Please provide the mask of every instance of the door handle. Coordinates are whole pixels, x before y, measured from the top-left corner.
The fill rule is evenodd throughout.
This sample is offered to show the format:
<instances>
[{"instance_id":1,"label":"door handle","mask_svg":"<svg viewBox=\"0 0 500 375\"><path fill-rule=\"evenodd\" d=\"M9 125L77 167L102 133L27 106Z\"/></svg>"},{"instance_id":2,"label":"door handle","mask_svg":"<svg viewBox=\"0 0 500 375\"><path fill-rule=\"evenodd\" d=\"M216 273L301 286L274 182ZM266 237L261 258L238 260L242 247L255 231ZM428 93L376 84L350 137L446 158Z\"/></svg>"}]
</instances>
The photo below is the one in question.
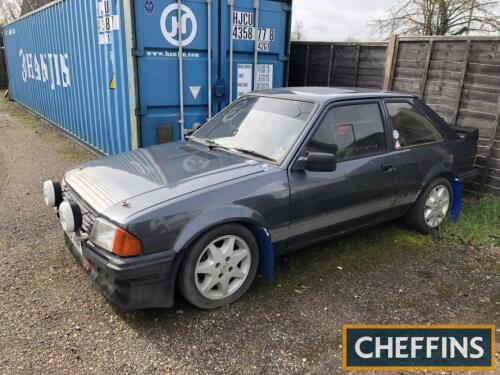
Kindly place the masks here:
<instances>
[{"instance_id":1,"label":"door handle","mask_svg":"<svg viewBox=\"0 0 500 375\"><path fill-rule=\"evenodd\" d=\"M384 172L394 172L398 170L391 164L389 163L385 164L382 164L381 166L381 170Z\"/></svg>"}]
</instances>

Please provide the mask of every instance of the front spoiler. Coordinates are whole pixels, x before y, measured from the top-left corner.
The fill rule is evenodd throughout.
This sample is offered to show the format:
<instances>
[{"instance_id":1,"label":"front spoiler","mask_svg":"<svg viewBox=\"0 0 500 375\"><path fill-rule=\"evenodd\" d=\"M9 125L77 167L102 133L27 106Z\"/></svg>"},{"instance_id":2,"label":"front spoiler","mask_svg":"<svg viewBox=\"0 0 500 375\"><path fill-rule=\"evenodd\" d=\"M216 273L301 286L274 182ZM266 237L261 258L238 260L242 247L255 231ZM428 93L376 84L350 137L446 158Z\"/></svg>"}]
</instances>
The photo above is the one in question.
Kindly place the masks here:
<instances>
[{"instance_id":1,"label":"front spoiler","mask_svg":"<svg viewBox=\"0 0 500 375\"><path fill-rule=\"evenodd\" d=\"M167 251L154 254L128 258L121 258L93 247L88 244L83 244L83 258L65 232L65 241L68 248L75 258L84 269L98 290L102 292L108 300L122 309L129 310L152 308L167 308L173 306L175 289L176 261L176 253L172 251Z\"/></svg>"}]
</instances>

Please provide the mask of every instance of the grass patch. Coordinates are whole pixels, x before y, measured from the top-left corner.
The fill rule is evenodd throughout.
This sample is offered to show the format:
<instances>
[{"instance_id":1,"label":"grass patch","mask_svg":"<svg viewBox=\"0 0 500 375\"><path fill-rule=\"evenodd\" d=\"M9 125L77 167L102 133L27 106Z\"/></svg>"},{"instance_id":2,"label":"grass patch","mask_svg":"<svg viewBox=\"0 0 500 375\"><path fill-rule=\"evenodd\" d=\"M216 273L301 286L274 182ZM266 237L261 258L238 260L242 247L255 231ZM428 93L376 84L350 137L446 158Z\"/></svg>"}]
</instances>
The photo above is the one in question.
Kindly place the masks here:
<instances>
[{"instance_id":1,"label":"grass patch","mask_svg":"<svg viewBox=\"0 0 500 375\"><path fill-rule=\"evenodd\" d=\"M464 243L479 246L500 245L500 197L486 196L478 200L476 199L468 199L463 202L461 216L458 222L447 221L442 225L437 233L438 238L454 243Z\"/></svg>"}]
</instances>

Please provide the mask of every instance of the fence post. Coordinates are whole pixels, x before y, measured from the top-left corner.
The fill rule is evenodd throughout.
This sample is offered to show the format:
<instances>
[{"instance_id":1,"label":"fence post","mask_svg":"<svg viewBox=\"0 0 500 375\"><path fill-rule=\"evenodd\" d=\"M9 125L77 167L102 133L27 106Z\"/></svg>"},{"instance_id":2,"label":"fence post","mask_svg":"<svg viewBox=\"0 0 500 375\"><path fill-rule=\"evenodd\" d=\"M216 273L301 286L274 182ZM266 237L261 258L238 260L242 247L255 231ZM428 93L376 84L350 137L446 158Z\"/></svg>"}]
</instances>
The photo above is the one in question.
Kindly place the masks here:
<instances>
[{"instance_id":1,"label":"fence post","mask_svg":"<svg viewBox=\"0 0 500 375\"><path fill-rule=\"evenodd\" d=\"M493 125L490 137L491 142L488 147L486 153L485 158L485 162L481 182L479 194L483 194L485 189L488 178L489 172L489 164L492 157L495 143L496 135L500 122L500 98L499 96L497 108L497 113L495 122Z\"/></svg>"},{"instance_id":2,"label":"fence post","mask_svg":"<svg viewBox=\"0 0 500 375\"><path fill-rule=\"evenodd\" d=\"M337 68L336 64L337 56L337 48L335 44L332 45L333 49L332 70L330 82L333 87L335 84L336 68Z\"/></svg>"},{"instance_id":3,"label":"fence post","mask_svg":"<svg viewBox=\"0 0 500 375\"><path fill-rule=\"evenodd\" d=\"M306 60L305 65L304 82L304 86L307 86L308 78L308 74L310 55L310 44L307 44Z\"/></svg>"},{"instance_id":4,"label":"fence post","mask_svg":"<svg viewBox=\"0 0 500 375\"><path fill-rule=\"evenodd\" d=\"M359 66L360 56L360 51L361 47L360 44L357 44L356 49L355 67L354 84L354 85L352 86L357 87L358 79Z\"/></svg>"},{"instance_id":5,"label":"fence post","mask_svg":"<svg viewBox=\"0 0 500 375\"><path fill-rule=\"evenodd\" d=\"M428 43L428 49L426 57L425 64L423 72L422 77L420 88L419 98L422 100L425 92L425 89L427 81L428 71L430 63L433 45L434 40L430 39Z\"/></svg>"},{"instance_id":6,"label":"fence post","mask_svg":"<svg viewBox=\"0 0 500 375\"><path fill-rule=\"evenodd\" d=\"M458 98L456 104L454 113L453 118L451 122L451 125L456 126L458 118L459 108L460 110L460 105L463 95L463 90L464 82L467 70L469 60L470 56L470 49L471 41L469 38L466 43L466 47L464 55L464 62L462 68L461 74L461 78L459 84Z\"/></svg>"},{"instance_id":7,"label":"fence post","mask_svg":"<svg viewBox=\"0 0 500 375\"><path fill-rule=\"evenodd\" d=\"M332 43L330 46L330 55L328 73L327 82L327 86L330 86L332 69L334 52L334 46Z\"/></svg>"},{"instance_id":8,"label":"fence post","mask_svg":"<svg viewBox=\"0 0 500 375\"><path fill-rule=\"evenodd\" d=\"M394 67L397 56L398 36L395 34L391 34L388 45L385 66L383 86L383 90L390 90L392 87L392 81L393 77L392 76L394 72Z\"/></svg>"}]
</instances>

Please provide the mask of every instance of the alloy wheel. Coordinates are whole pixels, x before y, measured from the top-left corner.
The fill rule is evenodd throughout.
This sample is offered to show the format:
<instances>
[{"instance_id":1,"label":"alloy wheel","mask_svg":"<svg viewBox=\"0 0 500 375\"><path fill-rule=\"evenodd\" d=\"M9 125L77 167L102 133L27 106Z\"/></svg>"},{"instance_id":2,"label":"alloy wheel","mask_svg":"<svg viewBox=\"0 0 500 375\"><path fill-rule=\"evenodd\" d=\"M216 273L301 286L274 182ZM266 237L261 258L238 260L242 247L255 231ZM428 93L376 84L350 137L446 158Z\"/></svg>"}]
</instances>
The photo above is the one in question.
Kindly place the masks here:
<instances>
[{"instance_id":1,"label":"alloy wheel","mask_svg":"<svg viewBox=\"0 0 500 375\"><path fill-rule=\"evenodd\" d=\"M225 235L214 240L205 248L198 259L195 268L195 276L196 286L199 292L205 297L211 299L220 299L228 297L237 291L244 282L249 273L252 260L249 245L242 238L232 235Z\"/></svg>"},{"instance_id":2,"label":"alloy wheel","mask_svg":"<svg viewBox=\"0 0 500 375\"><path fill-rule=\"evenodd\" d=\"M425 203L424 212L424 218L427 225L432 228L439 226L446 216L450 205L450 195L449 191L447 187L443 185L436 185L430 192Z\"/></svg>"}]
</instances>

